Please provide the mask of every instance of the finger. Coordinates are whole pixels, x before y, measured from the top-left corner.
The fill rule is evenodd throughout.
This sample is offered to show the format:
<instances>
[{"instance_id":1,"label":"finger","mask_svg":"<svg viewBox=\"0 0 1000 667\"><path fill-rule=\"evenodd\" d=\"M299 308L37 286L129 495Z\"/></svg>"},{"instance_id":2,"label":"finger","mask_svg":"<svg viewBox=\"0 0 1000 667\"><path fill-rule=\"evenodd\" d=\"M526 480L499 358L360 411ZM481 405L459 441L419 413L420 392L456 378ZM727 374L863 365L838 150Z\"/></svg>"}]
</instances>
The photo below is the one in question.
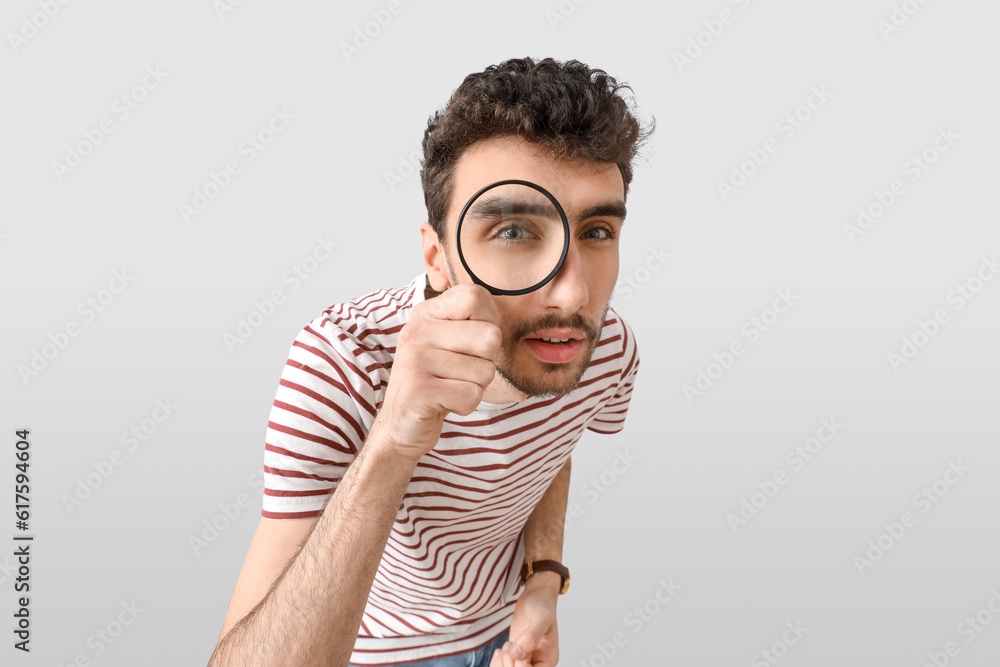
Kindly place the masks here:
<instances>
[{"instance_id":1,"label":"finger","mask_svg":"<svg viewBox=\"0 0 1000 667\"><path fill-rule=\"evenodd\" d=\"M495 649L490 665L490 667L514 667L513 659L508 652L501 648L502 649Z\"/></svg>"},{"instance_id":2,"label":"finger","mask_svg":"<svg viewBox=\"0 0 1000 667\"><path fill-rule=\"evenodd\" d=\"M457 321L441 320L430 320L419 325L419 332L425 344L442 349L496 361L502 342L502 329L492 322L477 320L461 320Z\"/></svg>"},{"instance_id":3,"label":"finger","mask_svg":"<svg viewBox=\"0 0 1000 667\"><path fill-rule=\"evenodd\" d=\"M434 391L443 388L436 386L442 383L463 382L477 385L484 389L492 380L495 375L496 367L495 362L488 359L442 350L428 350L423 352L422 371L434 386L427 386L427 391Z\"/></svg>"},{"instance_id":4,"label":"finger","mask_svg":"<svg viewBox=\"0 0 1000 667\"><path fill-rule=\"evenodd\" d=\"M478 285L470 284L460 284L452 287L426 302L428 312L437 319L461 320L467 319L489 321L499 326L501 321L499 310L493 297L486 289Z\"/></svg>"}]
</instances>

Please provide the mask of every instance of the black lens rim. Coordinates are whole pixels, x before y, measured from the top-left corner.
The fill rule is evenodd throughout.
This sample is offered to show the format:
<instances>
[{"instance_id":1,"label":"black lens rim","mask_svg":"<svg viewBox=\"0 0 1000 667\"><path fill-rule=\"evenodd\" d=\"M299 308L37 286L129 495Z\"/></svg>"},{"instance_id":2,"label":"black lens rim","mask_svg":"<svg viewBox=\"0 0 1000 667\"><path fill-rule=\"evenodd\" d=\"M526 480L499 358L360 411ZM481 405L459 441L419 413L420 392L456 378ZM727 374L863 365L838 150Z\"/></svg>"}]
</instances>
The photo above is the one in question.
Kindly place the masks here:
<instances>
[{"instance_id":1,"label":"black lens rim","mask_svg":"<svg viewBox=\"0 0 1000 667\"><path fill-rule=\"evenodd\" d=\"M541 186L529 181L517 179L507 179L490 184L477 191L466 203L461 212L457 223L455 241L460 261L474 283L487 289L492 295L516 296L525 294L538 290L552 280L561 268L568 253L570 234L568 219L562 207L553 195ZM484 193L489 190L504 185L522 185L530 187L544 195L555 207L560 217L563 226L564 236L564 242L560 257L556 265L548 275L540 281L532 286L516 290L504 290L488 284L476 275L466 261L460 241L462 227L467 211L475 200Z\"/></svg>"}]
</instances>

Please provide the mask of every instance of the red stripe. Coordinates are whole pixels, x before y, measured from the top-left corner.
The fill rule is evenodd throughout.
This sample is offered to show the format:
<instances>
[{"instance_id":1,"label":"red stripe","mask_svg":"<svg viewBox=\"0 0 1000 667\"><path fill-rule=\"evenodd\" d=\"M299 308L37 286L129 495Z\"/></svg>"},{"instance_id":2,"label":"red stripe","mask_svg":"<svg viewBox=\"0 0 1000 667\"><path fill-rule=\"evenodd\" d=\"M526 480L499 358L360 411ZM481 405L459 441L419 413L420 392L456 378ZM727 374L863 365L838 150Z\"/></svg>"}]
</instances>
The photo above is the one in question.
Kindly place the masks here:
<instances>
[{"instance_id":1,"label":"red stripe","mask_svg":"<svg viewBox=\"0 0 1000 667\"><path fill-rule=\"evenodd\" d=\"M336 441L289 427L269 420L268 425L268 429L276 433L283 433L300 439L309 441L326 446L333 450L345 451Z\"/></svg>"},{"instance_id":2,"label":"red stripe","mask_svg":"<svg viewBox=\"0 0 1000 667\"><path fill-rule=\"evenodd\" d=\"M304 409L276 399L272 406L288 413L295 414L314 422L341 437L339 441L315 435L316 438L320 438L323 443L338 451L356 456L358 449L356 444L365 440L363 435L356 440L343 431L338 425L327 421ZM282 384L287 387L305 394L310 391L304 388L299 389L289 383L285 385L283 379ZM270 421L269 427L276 422ZM279 425L283 428L288 429L283 425Z\"/></svg>"},{"instance_id":3,"label":"red stripe","mask_svg":"<svg viewBox=\"0 0 1000 667\"><path fill-rule=\"evenodd\" d=\"M313 474L292 470L285 470L264 465L264 472L283 477L309 479L328 482L335 482L339 481L338 478L328 478Z\"/></svg>"},{"instance_id":4,"label":"red stripe","mask_svg":"<svg viewBox=\"0 0 1000 667\"><path fill-rule=\"evenodd\" d=\"M483 557L477 572L477 578L491 551L496 551L495 547L484 547L472 552L465 552L460 554L452 567L447 569L453 573L451 579L446 582L439 580L444 585L432 588L425 586L419 587L436 591L435 598L443 599L448 601L441 603L431 603L431 606L438 606L442 608L431 610L453 621L478 611L463 605L471 593L466 591L465 582L472 563L481 553ZM429 600L423 599L419 596L403 597L390 590L385 590L383 586L379 586L378 591L382 598L404 608L411 607L416 603L427 604ZM451 593L445 591L454 587L456 583L454 575L462 571L462 578L458 583L457 590ZM443 609L454 612L457 605L459 615L453 616ZM463 559L467 556L469 561L469 565L463 565ZM456 599L456 595L466 592L464 598ZM504 552L497 554L497 558L503 556ZM405 574L397 578L407 579Z\"/></svg>"},{"instance_id":5,"label":"red stripe","mask_svg":"<svg viewBox=\"0 0 1000 667\"><path fill-rule=\"evenodd\" d=\"M461 641L473 640L480 637L487 636L491 637L473 648L461 649L447 653L435 654L434 658L445 658L461 654L468 651L478 650L490 643L508 630L509 616L471 635L460 640L444 640L420 645L419 648L453 645ZM397 653L419 647L411 647L411 649L366 649L355 647L354 652L360 654L379 654L383 655ZM408 659L391 662L371 663L382 667L390 667L408 663L413 661ZM511 601L504 608L512 608L517 601ZM500 631L496 631L498 627L503 627ZM351 663L352 667L356 663Z\"/></svg>"},{"instance_id":6,"label":"red stripe","mask_svg":"<svg viewBox=\"0 0 1000 667\"><path fill-rule=\"evenodd\" d=\"M353 400L375 417L375 412L370 403L357 392L348 380L340 364L324 352L316 348L301 342L297 341L292 345L304 349L327 362L328 366L334 370L341 378L343 389L352 396ZM374 387L371 383L371 379L354 365L338 354L339 361L350 370L374 391ZM319 377L328 377L316 370L315 374ZM306 368L302 370L310 370Z\"/></svg>"},{"instance_id":7,"label":"red stripe","mask_svg":"<svg viewBox=\"0 0 1000 667\"><path fill-rule=\"evenodd\" d=\"M265 488L264 493L265 495L275 497L307 497L324 495L323 496L330 494L332 489L297 490L286 490Z\"/></svg>"},{"instance_id":8,"label":"red stripe","mask_svg":"<svg viewBox=\"0 0 1000 667\"><path fill-rule=\"evenodd\" d=\"M337 466L346 467L347 464L341 462L318 458L285 449L281 447L270 443L265 443L265 452L272 452L276 454L323 465Z\"/></svg>"},{"instance_id":9,"label":"red stripe","mask_svg":"<svg viewBox=\"0 0 1000 667\"><path fill-rule=\"evenodd\" d=\"M608 430L604 430L591 427L588 427L588 429L596 433L610 435L615 434L619 432L624 429Z\"/></svg>"},{"instance_id":10,"label":"red stripe","mask_svg":"<svg viewBox=\"0 0 1000 667\"><path fill-rule=\"evenodd\" d=\"M345 441L351 445L351 449L354 450L354 443L363 441L366 436L365 431L352 414L336 403L330 400L325 396L309 388L286 379L280 379L279 385L300 393L322 404L337 413L355 431L356 439L340 432ZM324 380L330 379L317 371L311 374L319 376ZM325 425L329 422L320 421ZM282 406L288 405L282 402ZM276 398L275 404L279 403ZM341 384L339 388L343 388Z\"/></svg>"},{"instance_id":11,"label":"red stripe","mask_svg":"<svg viewBox=\"0 0 1000 667\"><path fill-rule=\"evenodd\" d=\"M305 512L273 512L265 510L262 510L261 516L264 518L273 519L289 519L312 518L320 515L322 510Z\"/></svg>"},{"instance_id":12,"label":"red stripe","mask_svg":"<svg viewBox=\"0 0 1000 667\"><path fill-rule=\"evenodd\" d=\"M509 628L510 613L505 613L500 620L466 637L456 640L446 640L434 641L416 646L402 648L368 649L355 646L353 650L356 654L383 656L387 658L392 654L397 654L418 648L443 647L452 646L458 643L476 639L485 636L492 637L473 648L461 649L447 653L435 654L434 658L445 658L481 648L494 640ZM380 667L387 667L412 662L411 659L389 662L369 663ZM508 610L512 613L516 601L511 601L496 612ZM470 624L480 619L467 620L455 622L455 626ZM433 640L433 635L424 635L427 640ZM372 638L365 638L369 641L379 641ZM360 663L351 663L352 667ZM498 633L497 628L502 628ZM432 658L423 658L427 660Z\"/></svg>"},{"instance_id":13,"label":"red stripe","mask_svg":"<svg viewBox=\"0 0 1000 667\"><path fill-rule=\"evenodd\" d=\"M477 440L494 441L518 435L551 421L552 415L548 417L498 434L477 434L473 432L465 432L457 429L458 426L465 426L465 424L456 424L456 430L447 431L447 437L451 438L460 437ZM479 453L488 452L509 453L518 447L532 442L551 433L580 418L583 412L576 414L557 425L527 440L523 440L509 449L483 448L470 448L459 450L448 450L447 455L460 455L470 453ZM585 403L607 391L606 389L588 395L561 408L558 414L562 414ZM446 438L444 431L440 437Z\"/></svg>"}]
</instances>

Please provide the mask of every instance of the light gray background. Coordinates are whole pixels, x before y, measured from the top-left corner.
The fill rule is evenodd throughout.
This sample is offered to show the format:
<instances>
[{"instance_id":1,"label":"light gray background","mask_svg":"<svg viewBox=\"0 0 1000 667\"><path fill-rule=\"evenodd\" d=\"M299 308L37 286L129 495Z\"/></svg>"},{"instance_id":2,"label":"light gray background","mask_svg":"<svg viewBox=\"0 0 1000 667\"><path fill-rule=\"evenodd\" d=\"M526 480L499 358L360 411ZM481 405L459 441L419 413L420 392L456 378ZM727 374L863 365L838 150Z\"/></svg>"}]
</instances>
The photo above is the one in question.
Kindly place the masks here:
<instances>
[{"instance_id":1,"label":"light gray background","mask_svg":"<svg viewBox=\"0 0 1000 667\"><path fill-rule=\"evenodd\" d=\"M996 198L1000 5L989 1L902 3L918 11L886 39L878 26L893 15L893 2L583 2L528 3L408 2L350 63L341 50L385 3L270 3L248 0L221 17L212 2L70 2L18 49L9 41L40 8L37 1L15 0L2 9L0 264L2 320L2 542L13 545L14 428L32 428L32 654L12 649L13 547L0 549L3 664L67 665L81 653L96 666L204 664L212 650L259 513L264 430L281 369L296 331L327 306L384 287L402 286L421 271L417 226L426 216L416 174L390 188L385 177L407 160L427 121L467 73L514 56L577 58L631 83L643 117L656 116L657 132L635 175L621 257L621 273L645 282L613 302L633 325L643 361L625 431L612 437L587 434L575 451L571 497L582 513L567 530L565 553L574 585L559 607L562 665L751 665L796 622L809 629L779 662L784 665L922 665L953 640L960 652L948 664L994 665L1000 650L1000 617L969 638L957 626L981 610L1000 587L998 279L958 311L947 295L1000 250ZM177 209L233 158L243 169L204 212L186 224ZM780 469L790 474L788 483L735 535L725 518ZM852 243L843 228L897 177L907 186L886 214ZM771 136L781 148L725 203L716 185ZM287 298L246 342L229 351L223 337L275 288ZM51 166L107 116L115 129L61 182ZM941 308L950 318L908 364L894 370L887 357ZM747 351L695 402L681 392L735 340ZM917 520L878 562L860 573L853 560L908 510ZM37 377L22 381L17 368L73 321L82 328ZM296 117L254 161L246 162L237 147L266 124L277 107ZM785 453L814 435L824 417L844 426L799 472L785 462ZM915 183L904 174L904 164L950 126L959 137ZM312 252L322 234L341 246L295 291L281 276ZM778 289L792 290L796 303L753 343L740 328L770 305ZM125 461L72 512L62 500L117 448ZM168 75L124 121L111 110L113 102L157 66ZM89 323L76 309L124 267L135 278ZM134 452L119 439L168 398L180 407ZM726 8L734 20L681 72L673 58ZM943 475L952 460L970 468L925 515L911 498ZM774 125L806 101L814 85L833 94L789 140ZM197 555L189 542L241 494L253 501ZM92 636L133 600L143 611L100 656ZM682 588L638 628L631 610L655 598L662 579ZM652 272L654 248L672 256ZM613 472L617 454L638 460ZM622 645L606 660L616 631Z\"/></svg>"}]
</instances>

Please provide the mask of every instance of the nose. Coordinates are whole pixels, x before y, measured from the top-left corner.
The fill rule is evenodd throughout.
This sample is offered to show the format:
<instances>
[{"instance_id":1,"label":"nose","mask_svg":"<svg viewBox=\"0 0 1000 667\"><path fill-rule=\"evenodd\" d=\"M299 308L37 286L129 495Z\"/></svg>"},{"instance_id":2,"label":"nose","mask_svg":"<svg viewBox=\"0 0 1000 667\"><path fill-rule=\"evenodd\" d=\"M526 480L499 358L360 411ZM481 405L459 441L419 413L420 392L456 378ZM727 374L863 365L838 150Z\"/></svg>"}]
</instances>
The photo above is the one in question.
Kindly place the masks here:
<instances>
[{"instance_id":1,"label":"nose","mask_svg":"<svg viewBox=\"0 0 1000 667\"><path fill-rule=\"evenodd\" d=\"M560 311L566 314L577 313L589 303L589 292L587 278L587 268L583 262L575 240L571 238L565 260L553 279L542 288L541 293L542 304L545 308Z\"/></svg>"}]
</instances>

